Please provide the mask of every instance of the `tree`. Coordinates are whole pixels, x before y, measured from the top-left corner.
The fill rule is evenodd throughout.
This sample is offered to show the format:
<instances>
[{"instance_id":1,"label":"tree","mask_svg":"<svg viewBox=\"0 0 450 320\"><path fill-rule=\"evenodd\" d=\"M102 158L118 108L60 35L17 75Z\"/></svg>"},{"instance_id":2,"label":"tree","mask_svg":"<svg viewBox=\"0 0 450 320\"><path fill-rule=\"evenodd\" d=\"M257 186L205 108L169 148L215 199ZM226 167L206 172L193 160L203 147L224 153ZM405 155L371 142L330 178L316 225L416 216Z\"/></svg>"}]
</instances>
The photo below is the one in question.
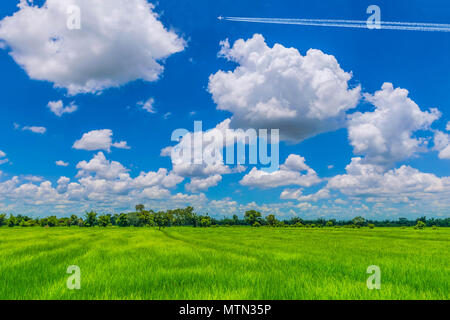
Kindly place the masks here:
<instances>
[{"instance_id":1,"label":"tree","mask_svg":"<svg viewBox=\"0 0 450 320\"><path fill-rule=\"evenodd\" d=\"M245 219L248 224L252 226L257 222L260 224L261 218L261 213L257 211L253 210L251 210L245 212Z\"/></svg>"},{"instance_id":2,"label":"tree","mask_svg":"<svg viewBox=\"0 0 450 320\"><path fill-rule=\"evenodd\" d=\"M424 229L426 227L426 223L424 221L420 220L418 220L416 225L415 228L416 229Z\"/></svg>"},{"instance_id":3,"label":"tree","mask_svg":"<svg viewBox=\"0 0 450 320\"><path fill-rule=\"evenodd\" d=\"M117 217L116 221L117 225L121 227L125 227L129 225L128 223L128 219L127 214L123 213L122 213Z\"/></svg>"},{"instance_id":4,"label":"tree","mask_svg":"<svg viewBox=\"0 0 450 320\"><path fill-rule=\"evenodd\" d=\"M7 222L7 226L9 227L13 227L17 225L17 219L12 215L11 214Z\"/></svg>"},{"instance_id":5,"label":"tree","mask_svg":"<svg viewBox=\"0 0 450 320\"><path fill-rule=\"evenodd\" d=\"M207 216L202 216L200 219L200 226L203 227L207 227L211 226L212 222L210 217L206 215Z\"/></svg>"},{"instance_id":6,"label":"tree","mask_svg":"<svg viewBox=\"0 0 450 320\"><path fill-rule=\"evenodd\" d=\"M111 226L111 215L109 214L105 215L103 215L99 216L98 220L98 224L100 227L104 227Z\"/></svg>"},{"instance_id":7,"label":"tree","mask_svg":"<svg viewBox=\"0 0 450 320\"><path fill-rule=\"evenodd\" d=\"M143 226L142 222L140 218L140 214L137 212L131 212L133 213L129 213L127 216L128 225L130 226L139 227Z\"/></svg>"},{"instance_id":8,"label":"tree","mask_svg":"<svg viewBox=\"0 0 450 320\"><path fill-rule=\"evenodd\" d=\"M7 224L7 221L6 214L0 214L0 227L1 227Z\"/></svg>"},{"instance_id":9,"label":"tree","mask_svg":"<svg viewBox=\"0 0 450 320\"><path fill-rule=\"evenodd\" d=\"M234 225L238 225L240 224L239 217L235 214L234 213L232 220L233 218L233 223Z\"/></svg>"},{"instance_id":10,"label":"tree","mask_svg":"<svg viewBox=\"0 0 450 320\"><path fill-rule=\"evenodd\" d=\"M82 218L79 218L77 222L77 225L80 227L84 227L85 226L84 222Z\"/></svg>"},{"instance_id":11,"label":"tree","mask_svg":"<svg viewBox=\"0 0 450 320\"><path fill-rule=\"evenodd\" d=\"M71 215L69 222L69 225L72 226L77 226L78 224L78 217L75 215Z\"/></svg>"},{"instance_id":12,"label":"tree","mask_svg":"<svg viewBox=\"0 0 450 320\"><path fill-rule=\"evenodd\" d=\"M366 222L366 221L363 217L359 216L354 218L353 217L352 221L355 226L359 227L363 226Z\"/></svg>"},{"instance_id":13,"label":"tree","mask_svg":"<svg viewBox=\"0 0 450 320\"><path fill-rule=\"evenodd\" d=\"M50 227L57 227L59 225L59 221L57 217L55 216L51 216L47 218L47 225Z\"/></svg>"},{"instance_id":14,"label":"tree","mask_svg":"<svg viewBox=\"0 0 450 320\"><path fill-rule=\"evenodd\" d=\"M135 206L135 208L137 212L141 212L145 210L145 206L143 204L139 204Z\"/></svg>"},{"instance_id":15,"label":"tree","mask_svg":"<svg viewBox=\"0 0 450 320\"><path fill-rule=\"evenodd\" d=\"M278 224L278 220L276 219L275 215L271 214L267 216L266 219L268 225L274 227L272 226L276 226Z\"/></svg>"},{"instance_id":16,"label":"tree","mask_svg":"<svg viewBox=\"0 0 450 320\"><path fill-rule=\"evenodd\" d=\"M154 212L152 211L143 211L139 214L139 218L141 222L142 226L154 226L154 222L153 217Z\"/></svg>"},{"instance_id":17,"label":"tree","mask_svg":"<svg viewBox=\"0 0 450 320\"><path fill-rule=\"evenodd\" d=\"M97 213L93 211L89 211L91 212L86 212L85 216L86 216L85 222L85 226L89 227L93 227L93 226L97 225Z\"/></svg>"},{"instance_id":18,"label":"tree","mask_svg":"<svg viewBox=\"0 0 450 320\"><path fill-rule=\"evenodd\" d=\"M170 221L169 218L169 214L168 216L167 212L156 212L154 215L154 221L156 225L156 227L157 225L160 231L162 227L163 228L169 226Z\"/></svg>"},{"instance_id":19,"label":"tree","mask_svg":"<svg viewBox=\"0 0 450 320\"><path fill-rule=\"evenodd\" d=\"M333 222L334 221L328 221L326 224L327 227L332 227L334 225Z\"/></svg>"}]
</instances>

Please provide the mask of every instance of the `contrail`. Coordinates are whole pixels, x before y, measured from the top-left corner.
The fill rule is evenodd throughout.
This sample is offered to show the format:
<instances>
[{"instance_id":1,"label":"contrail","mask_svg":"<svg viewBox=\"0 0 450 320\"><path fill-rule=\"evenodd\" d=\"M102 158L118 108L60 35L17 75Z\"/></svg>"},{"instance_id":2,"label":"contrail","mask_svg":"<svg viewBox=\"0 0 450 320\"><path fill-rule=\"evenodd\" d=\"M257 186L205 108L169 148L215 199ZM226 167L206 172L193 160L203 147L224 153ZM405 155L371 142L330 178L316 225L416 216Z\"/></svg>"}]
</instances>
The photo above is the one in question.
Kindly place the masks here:
<instances>
[{"instance_id":1,"label":"contrail","mask_svg":"<svg viewBox=\"0 0 450 320\"><path fill-rule=\"evenodd\" d=\"M218 17L219 20L242 22L260 23L279 24L286 24L310 26L334 27L349 28L368 28L367 21L357 20L341 20L319 19L292 19L270 18L258 18L236 17ZM391 22L381 21L379 29L392 30L422 31L433 32L450 32L450 24L422 23L400 22Z\"/></svg>"}]
</instances>

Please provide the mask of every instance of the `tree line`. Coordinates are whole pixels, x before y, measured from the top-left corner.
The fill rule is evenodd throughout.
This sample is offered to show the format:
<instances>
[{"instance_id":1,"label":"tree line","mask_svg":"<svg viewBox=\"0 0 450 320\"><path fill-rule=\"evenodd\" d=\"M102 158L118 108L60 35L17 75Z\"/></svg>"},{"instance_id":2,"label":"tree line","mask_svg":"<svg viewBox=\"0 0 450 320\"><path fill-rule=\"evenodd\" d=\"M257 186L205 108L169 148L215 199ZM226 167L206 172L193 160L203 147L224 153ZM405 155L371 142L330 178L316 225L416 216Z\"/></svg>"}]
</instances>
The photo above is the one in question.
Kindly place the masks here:
<instances>
[{"instance_id":1,"label":"tree line","mask_svg":"<svg viewBox=\"0 0 450 320\"><path fill-rule=\"evenodd\" d=\"M83 218L73 214L69 217L60 217L52 216L41 218L34 218L24 215L12 215L0 214L0 226L17 227L33 227L37 226L46 227L69 227L73 226L84 227L107 227L111 226L126 227L155 227L162 228L176 226L208 227L215 226L248 226L259 227L263 226L278 227L300 227L311 228L334 227L358 228L365 227L371 228L380 227L413 227L417 229L428 227L450 227L450 218L440 219L427 219L425 216L414 220L403 218L396 220L386 220L382 221L368 220L359 216L349 220L338 221L334 219L326 220L322 218L307 220L297 217L281 220L271 213L264 218L260 212L253 210L246 211L242 219L236 215L219 219L210 217L208 214L202 215L195 213L193 207L163 211L146 210L144 205L138 204L133 212L116 214L98 214L94 211L86 212Z\"/></svg>"}]
</instances>

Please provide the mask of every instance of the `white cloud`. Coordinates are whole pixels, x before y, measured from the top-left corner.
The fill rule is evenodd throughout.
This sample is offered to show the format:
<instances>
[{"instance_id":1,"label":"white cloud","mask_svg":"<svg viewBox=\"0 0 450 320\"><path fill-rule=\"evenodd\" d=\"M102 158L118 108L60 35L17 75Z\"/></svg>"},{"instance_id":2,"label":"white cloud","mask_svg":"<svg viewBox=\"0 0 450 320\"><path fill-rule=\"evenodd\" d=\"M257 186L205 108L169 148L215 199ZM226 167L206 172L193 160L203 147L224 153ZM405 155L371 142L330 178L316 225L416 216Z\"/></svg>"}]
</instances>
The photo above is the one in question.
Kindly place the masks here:
<instances>
[{"instance_id":1,"label":"white cloud","mask_svg":"<svg viewBox=\"0 0 450 320\"><path fill-rule=\"evenodd\" d=\"M21 177L23 178L21 179L27 180L25 181L36 182L40 182L44 180L44 178L39 176L30 175L26 175Z\"/></svg>"},{"instance_id":2,"label":"white cloud","mask_svg":"<svg viewBox=\"0 0 450 320\"><path fill-rule=\"evenodd\" d=\"M431 124L440 117L440 113L436 108L429 111L421 111L418 105L408 97L408 90L397 88L395 90L391 83L384 83L381 90L376 92L374 95L366 94L365 98L375 106L375 110L363 113L357 112L351 115L348 125L348 129L350 142L354 149L355 154L364 156L364 161L371 163L392 166L395 162L404 160L412 156L425 148L425 139L413 137L416 131L429 129Z\"/></svg>"},{"instance_id":3,"label":"white cloud","mask_svg":"<svg viewBox=\"0 0 450 320\"><path fill-rule=\"evenodd\" d=\"M138 105L142 107L142 109L150 113L156 113L156 111L154 107L155 102L154 98L149 98L146 102L142 101L138 102Z\"/></svg>"},{"instance_id":4,"label":"white cloud","mask_svg":"<svg viewBox=\"0 0 450 320\"><path fill-rule=\"evenodd\" d=\"M75 141L73 147L74 149L91 151L98 150L102 150L110 152L112 147L123 149L130 149L126 141L117 142L113 142L112 139L113 132L109 129L105 129L101 130L94 130L84 134L80 140Z\"/></svg>"},{"instance_id":5,"label":"white cloud","mask_svg":"<svg viewBox=\"0 0 450 320\"><path fill-rule=\"evenodd\" d=\"M449 121L446 126L446 131L450 131L450 121Z\"/></svg>"},{"instance_id":6,"label":"white cloud","mask_svg":"<svg viewBox=\"0 0 450 320\"><path fill-rule=\"evenodd\" d=\"M144 0L113 0L103 1L81 0L47 0L43 6L33 5L32 1L21 0L18 12L0 21L0 40L4 41L11 50L10 54L32 79L54 82L55 87L66 88L71 95L90 92L98 92L110 87L116 87L138 79L149 81L156 81L164 69L161 63L167 57L184 49L186 43L173 32L166 29L158 19L158 15L154 11L154 5ZM77 5L81 11L81 30L72 30L66 27L70 17L67 12L70 5Z\"/></svg>"},{"instance_id":7,"label":"white cloud","mask_svg":"<svg viewBox=\"0 0 450 320\"><path fill-rule=\"evenodd\" d=\"M66 167L69 166L69 163L63 161L63 160L59 160L54 163L58 166Z\"/></svg>"},{"instance_id":8,"label":"white cloud","mask_svg":"<svg viewBox=\"0 0 450 320\"><path fill-rule=\"evenodd\" d=\"M187 191L192 192L197 192L207 190L211 187L219 185L217 184L222 181L222 176L218 174L214 175L203 179L201 178L192 178L190 182L191 183L186 184L185 187Z\"/></svg>"},{"instance_id":9,"label":"white cloud","mask_svg":"<svg viewBox=\"0 0 450 320\"><path fill-rule=\"evenodd\" d=\"M110 180L111 179L119 178L123 175L127 175L128 170L124 166L118 162L114 161L108 161L103 153L100 152L92 158L89 162L83 161L77 164L76 168L80 170L77 176L86 176L90 174L95 174L96 179L97 178Z\"/></svg>"},{"instance_id":10,"label":"white cloud","mask_svg":"<svg viewBox=\"0 0 450 320\"><path fill-rule=\"evenodd\" d=\"M283 186L295 185L309 187L320 182L321 180L317 175L315 171L305 164L305 158L298 155L291 154L287 159L283 165L281 165L279 170L270 173L265 171L254 168L248 174L244 176L240 182L241 185L262 188L273 188Z\"/></svg>"},{"instance_id":11,"label":"white cloud","mask_svg":"<svg viewBox=\"0 0 450 320\"><path fill-rule=\"evenodd\" d=\"M336 176L330 179L326 188L338 190L342 193L348 196L371 198L383 198L398 201L407 201L410 199L429 199L435 196L439 196L446 197L450 196L450 177L444 177L440 178L433 174L427 173L423 173L418 170L408 166L404 165L397 169L385 171L383 167L379 165L364 163L361 158L353 158L351 162L346 169L346 174Z\"/></svg>"},{"instance_id":12,"label":"white cloud","mask_svg":"<svg viewBox=\"0 0 450 320\"><path fill-rule=\"evenodd\" d=\"M209 90L218 109L232 112L231 128L255 128L280 129L280 134L283 139L294 141L300 141L323 132L331 131L344 126L346 111L355 107L360 99L360 87L349 88L349 82L352 75L342 70L334 56L324 54L321 50L310 49L304 57L294 48L288 48L276 43L272 48L268 47L262 35L256 34L252 38L246 41L242 39L236 41L231 48L227 40L221 43L222 47L220 55L239 64L236 70L227 72L219 71L209 78Z\"/></svg>"},{"instance_id":13,"label":"white cloud","mask_svg":"<svg viewBox=\"0 0 450 320\"><path fill-rule=\"evenodd\" d=\"M235 138L239 140L239 133L231 130L228 135L226 133L229 128L229 118L219 124L215 128L205 131L189 132L182 137L177 145L173 147L167 147L161 150L161 156L171 156L173 171L181 176L195 178L203 178L216 175L228 174L236 172L241 172L243 168L240 165L233 169L224 164L223 147L230 143L234 144ZM192 141L194 138L198 141L203 141L203 148L200 155L196 154ZM189 159L182 156L185 152L190 155Z\"/></svg>"},{"instance_id":14,"label":"white cloud","mask_svg":"<svg viewBox=\"0 0 450 320\"><path fill-rule=\"evenodd\" d=\"M129 206L136 202L145 202L146 200L163 199L170 201L173 197L175 202L181 202L180 195L171 195L169 189L173 188L184 180L184 179L162 168L155 172L141 172L139 176L132 178L128 169L118 162L106 159L104 153L100 152L89 161L82 161L77 165L78 173L76 182L67 177L60 177L53 188L51 181L43 181L42 177L31 176L15 177L0 183L0 204L4 201L14 201L15 207L20 206L51 206L52 213L55 209L55 205L79 206L90 203L95 204L98 208L104 206L112 207L125 204ZM30 182L21 183L22 179Z\"/></svg>"},{"instance_id":15,"label":"white cloud","mask_svg":"<svg viewBox=\"0 0 450 320\"><path fill-rule=\"evenodd\" d=\"M1 150L0 151L0 165L3 164L10 162L8 161L10 160L6 158L6 153Z\"/></svg>"},{"instance_id":16,"label":"white cloud","mask_svg":"<svg viewBox=\"0 0 450 320\"><path fill-rule=\"evenodd\" d=\"M435 133L434 140L435 150L439 151L438 155L440 159L450 159L450 135L442 132L440 131L436 131Z\"/></svg>"},{"instance_id":17,"label":"white cloud","mask_svg":"<svg viewBox=\"0 0 450 320\"><path fill-rule=\"evenodd\" d=\"M28 131L39 134L45 134L47 130L45 127L35 126L25 126L21 129L24 131Z\"/></svg>"},{"instance_id":18,"label":"white cloud","mask_svg":"<svg viewBox=\"0 0 450 320\"><path fill-rule=\"evenodd\" d=\"M322 199L326 199L330 197L330 192L326 189L322 189L313 194L305 195L303 193L303 189L287 189L282 192L280 197L281 199L285 199L296 200L301 202L312 201L314 202Z\"/></svg>"},{"instance_id":19,"label":"white cloud","mask_svg":"<svg viewBox=\"0 0 450 320\"><path fill-rule=\"evenodd\" d=\"M60 101L50 101L47 106L56 116L60 117L64 114L67 113L69 114L74 112L78 110L78 106L73 103L75 102L71 102L68 106L64 106L62 100L58 100Z\"/></svg>"}]
</instances>

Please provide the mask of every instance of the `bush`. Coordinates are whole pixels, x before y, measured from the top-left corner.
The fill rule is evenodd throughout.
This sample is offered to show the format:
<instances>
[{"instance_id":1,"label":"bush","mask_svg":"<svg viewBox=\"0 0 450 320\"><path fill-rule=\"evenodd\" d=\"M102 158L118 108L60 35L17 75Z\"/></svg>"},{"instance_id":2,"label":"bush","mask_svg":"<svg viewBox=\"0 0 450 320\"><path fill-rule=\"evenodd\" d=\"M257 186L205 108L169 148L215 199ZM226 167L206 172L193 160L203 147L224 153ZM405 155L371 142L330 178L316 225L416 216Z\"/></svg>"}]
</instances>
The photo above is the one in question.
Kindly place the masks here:
<instances>
[{"instance_id":1,"label":"bush","mask_svg":"<svg viewBox=\"0 0 450 320\"><path fill-rule=\"evenodd\" d=\"M419 220L417 223L417 225L413 228L418 229L423 229L427 226L426 225L423 221Z\"/></svg>"},{"instance_id":2,"label":"bush","mask_svg":"<svg viewBox=\"0 0 450 320\"><path fill-rule=\"evenodd\" d=\"M375 225L373 224L368 224L368 226L370 229L374 229L375 227Z\"/></svg>"},{"instance_id":3,"label":"bush","mask_svg":"<svg viewBox=\"0 0 450 320\"><path fill-rule=\"evenodd\" d=\"M258 222L256 222L251 226L256 227L261 227L261 224Z\"/></svg>"}]
</instances>

